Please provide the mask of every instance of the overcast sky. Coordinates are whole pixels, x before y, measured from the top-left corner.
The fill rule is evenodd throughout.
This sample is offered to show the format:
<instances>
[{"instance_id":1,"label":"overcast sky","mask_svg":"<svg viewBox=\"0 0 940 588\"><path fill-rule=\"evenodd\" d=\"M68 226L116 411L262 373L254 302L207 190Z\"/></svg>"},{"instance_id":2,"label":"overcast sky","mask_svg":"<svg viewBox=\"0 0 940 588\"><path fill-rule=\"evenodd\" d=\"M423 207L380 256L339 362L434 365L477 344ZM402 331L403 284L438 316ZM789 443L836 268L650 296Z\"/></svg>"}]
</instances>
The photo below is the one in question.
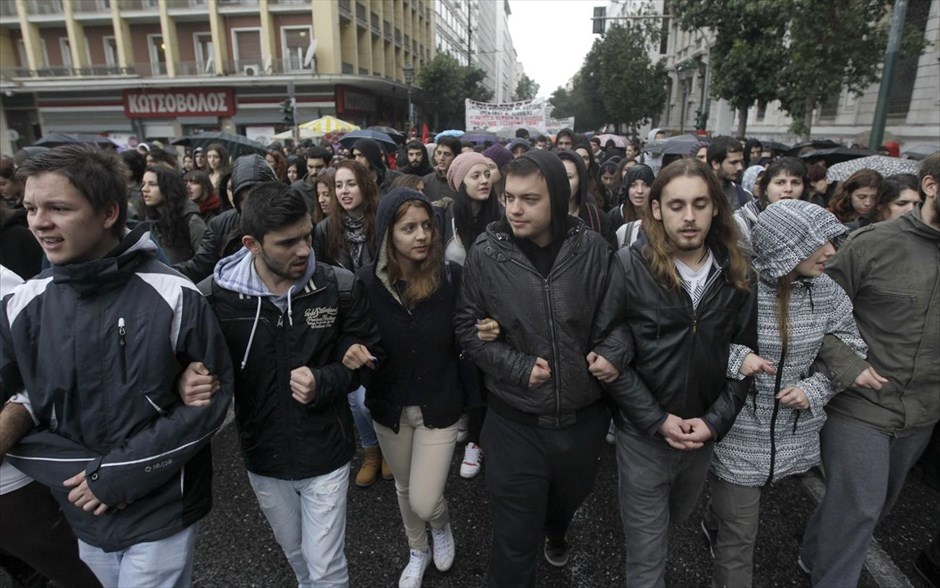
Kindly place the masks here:
<instances>
[{"instance_id":1,"label":"overcast sky","mask_svg":"<svg viewBox=\"0 0 940 588\"><path fill-rule=\"evenodd\" d=\"M580 68L596 36L592 34L593 6L607 6L607 0L510 0L511 13L509 23L515 49L526 74L540 85L538 96L547 98L559 86L563 86Z\"/></svg>"}]
</instances>

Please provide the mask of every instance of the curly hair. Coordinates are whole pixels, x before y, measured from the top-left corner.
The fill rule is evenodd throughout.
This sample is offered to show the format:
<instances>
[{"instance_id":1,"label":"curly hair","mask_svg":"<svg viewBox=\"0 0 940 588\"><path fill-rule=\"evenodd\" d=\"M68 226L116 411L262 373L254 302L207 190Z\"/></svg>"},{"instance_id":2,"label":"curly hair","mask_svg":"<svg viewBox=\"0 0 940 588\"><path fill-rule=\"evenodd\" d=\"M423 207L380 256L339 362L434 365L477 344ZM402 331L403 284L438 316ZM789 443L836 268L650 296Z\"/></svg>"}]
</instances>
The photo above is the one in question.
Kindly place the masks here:
<instances>
[{"instance_id":1,"label":"curly hair","mask_svg":"<svg viewBox=\"0 0 940 588\"><path fill-rule=\"evenodd\" d=\"M154 230L162 243L169 247L190 246L188 222L184 215L184 206L188 199L187 192L182 179L179 174L161 165L154 165L147 167L145 173L154 173L157 177L157 181L163 200L161 205L154 206L144 205L146 218L153 221Z\"/></svg>"},{"instance_id":2,"label":"curly hair","mask_svg":"<svg viewBox=\"0 0 940 588\"><path fill-rule=\"evenodd\" d=\"M856 220L859 215L854 209L852 201L852 193L861 188L872 188L880 192L884 177L879 172L869 169L860 169L839 185L829 209L840 221L844 223Z\"/></svg>"},{"instance_id":3,"label":"curly hair","mask_svg":"<svg viewBox=\"0 0 940 588\"><path fill-rule=\"evenodd\" d=\"M268 156L274 160L274 164L270 164L279 182L286 183L287 181L287 164L285 156L278 150L268 150L266 153L266 160Z\"/></svg>"}]
</instances>

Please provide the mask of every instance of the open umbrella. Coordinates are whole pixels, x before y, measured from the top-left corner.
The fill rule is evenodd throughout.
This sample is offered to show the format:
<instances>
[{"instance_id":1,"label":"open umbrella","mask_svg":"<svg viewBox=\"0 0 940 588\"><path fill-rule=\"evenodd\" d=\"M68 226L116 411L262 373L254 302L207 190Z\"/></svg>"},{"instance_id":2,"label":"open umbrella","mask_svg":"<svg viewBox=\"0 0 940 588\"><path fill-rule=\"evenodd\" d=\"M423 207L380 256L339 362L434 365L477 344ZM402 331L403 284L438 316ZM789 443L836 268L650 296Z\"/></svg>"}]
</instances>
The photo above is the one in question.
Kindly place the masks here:
<instances>
[{"instance_id":1,"label":"open umbrella","mask_svg":"<svg viewBox=\"0 0 940 588\"><path fill-rule=\"evenodd\" d=\"M622 148L626 148L628 141L626 137L618 135L612 134L602 134L594 137L599 140L602 147L606 147L608 141L611 140L614 142L615 147Z\"/></svg>"},{"instance_id":2,"label":"open umbrella","mask_svg":"<svg viewBox=\"0 0 940 588\"><path fill-rule=\"evenodd\" d=\"M854 149L840 146L831 148L815 149L807 151L801 154L800 157L807 160L812 159L824 159L829 166L839 163L868 156L874 154L873 151L865 149Z\"/></svg>"},{"instance_id":3,"label":"open umbrella","mask_svg":"<svg viewBox=\"0 0 940 588\"><path fill-rule=\"evenodd\" d=\"M827 178L831 181L843 181L857 171L865 169L870 169L878 172L883 176L889 176L899 174L916 174L919 166L917 162L912 160L878 155L873 155L866 157L858 158L831 165L827 171Z\"/></svg>"},{"instance_id":4,"label":"open umbrella","mask_svg":"<svg viewBox=\"0 0 940 588\"><path fill-rule=\"evenodd\" d=\"M435 135L435 141L439 142L442 137L449 136L460 138L466 133L461 130L446 130L440 132Z\"/></svg>"},{"instance_id":5,"label":"open umbrella","mask_svg":"<svg viewBox=\"0 0 940 588\"><path fill-rule=\"evenodd\" d=\"M761 144L764 149L769 150L773 152L785 152L790 151L791 147L785 144L776 141L770 140L761 140Z\"/></svg>"},{"instance_id":6,"label":"open umbrella","mask_svg":"<svg viewBox=\"0 0 940 588\"><path fill-rule=\"evenodd\" d=\"M324 134L334 131L350 131L359 130L360 126L344 121L333 116L328 115L317 119L298 125L300 129L306 129L315 133Z\"/></svg>"},{"instance_id":7,"label":"open umbrella","mask_svg":"<svg viewBox=\"0 0 940 588\"><path fill-rule=\"evenodd\" d=\"M900 154L903 157L915 160L921 160L933 153L940 151L940 144L918 143L906 143L903 148Z\"/></svg>"},{"instance_id":8,"label":"open umbrella","mask_svg":"<svg viewBox=\"0 0 940 588\"><path fill-rule=\"evenodd\" d=\"M371 126L366 128L369 130L375 130L386 134L399 145L403 145L406 143L407 137L399 131L391 127L383 126Z\"/></svg>"},{"instance_id":9,"label":"open umbrella","mask_svg":"<svg viewBox=\"0 0 940 588\"><path fill-rule=\"evenodd\" d=\"M201 147L205 148L214 143L221 144L232 158L236 158L243 155L254 153L261 155L266 154L266 149L265 145L241 135L221 132L206 132L175 140L171 144L194 147Z\"/></svg>"},{"instance_id":10,"label":"open umbrella","mask_svg":"<svg viewBox=\"0 0 940 588\"><path fill-rule=\"evenodd\" d=\"M113 148L117 146L112 140L105 136L85 133L52 133L37 140L33 145L50 148L72 144L93 144L102 147L109 147Z\"/></svg>"},{"instance_id":11,"label":"open umbrella","mask_svg":"<svg viewBox=\"0 0 940 588\"><path fill-rule=\"evenodd\" d=\"M798 157L801 156L803 151L808 151L822 149L836 148L842 146L838 143L828 139L818 139L801 142L794 145L787 151L786 155Z\"/></svg>"},{"instance_id":12,"label":"open umbrella","mask_svg":"<svg viewBox=\"0 0 940 588\"><path fill-rule=\"evenodd\" d=\"M507 125L496 129L492 129L488 132L492 132L500 138L511 139L516 137L516 131L519 129L525 129L533 139L540 135L546 134L546 131L533 126L513 125Z\"/></svg>"},{"instance_id":13,"label":"open umbrella","mask_svg":"<svg viewBox=\"0 0 940 588\"><path fill-rule=\"evenodd\" d=\"M707 138L690 134L686 134L659 141L650 142L644 150L651 153L656 153L666 155L689 155L694 148L701 143L708 143Z\"/></svg>"},{"instance_id":14,"label":"open umbrella","mask_svg":"<svg viewBox=\"0 0 940 588\"><path fill-rule=\"evenodd\" d=\"M482 144L487 142L498 143L500 139L495 134L485 131L472 131L460 136L461 140L477 144Z\"/></svg>"},{"instance_id":15,"label":"open umbrella","mask_svg":"<svg viewBox=\"0 0 940 588\"><path fill-rule=\"evenodd\" d=\"M398 144L386 133L379 131L367 129L350 131L339 140L340 144L349 149L352 149L353 145L360 139L366 138L374 140L384 144L384 148L393 152L397 150Z\"/></svg>"}]
</instances>

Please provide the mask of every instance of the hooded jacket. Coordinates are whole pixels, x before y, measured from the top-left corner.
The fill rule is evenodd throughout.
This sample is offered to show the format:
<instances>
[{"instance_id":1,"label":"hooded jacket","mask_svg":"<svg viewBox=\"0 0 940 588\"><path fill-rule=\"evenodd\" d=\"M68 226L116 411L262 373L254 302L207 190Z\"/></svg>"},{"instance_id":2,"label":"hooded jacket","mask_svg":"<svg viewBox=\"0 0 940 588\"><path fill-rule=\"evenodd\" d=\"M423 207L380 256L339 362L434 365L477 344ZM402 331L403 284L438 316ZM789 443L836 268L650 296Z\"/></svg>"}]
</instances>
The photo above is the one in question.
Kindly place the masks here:
<instances>
[{"instance_id":1,"label":"hooded jacket","mask_svg":"<svg viewBox=\"0 0 940 588\"><path fill-rule=\"evenodd\" d=\"M408 142L398 157L398 168L401 173L422 176L422 177L434 171L428 155L428 151L424 144L417 140L413 140ZM416 167L408 162L408 150L420 150L421 154L421 158Z\"/></svg>"},{"instance_id":2,"label":"hooded jacket","mask_svg":"<svg viewBox=\"0 0 940 588\"><path fill-rule=\"evenodd\" d=\"M940 329L940 229L925 222L920 209L915 209L900 218L870 225L855 232L828 265L827 274L845 290L854 307L854 315L862 336L869 346L867 360L888 382L878 391L851 386L855 378L868 365L828 337L819 356L846 390L831 400L827 408L829 416L852 419L892 435L900 435L932 426L940 419ZM924 206L936 205L929 199Z\"/></svg>"},{"instance_id":3,"label":"hooded jacket","mask_svg":"<svg viewBox=\"0 0 940 588\"><path fill-rule=\"evenodd\" d=\"M366 403L374 420L397 433L403 406L414 406L417 398L425 426L436 428L449 427L458 421L463 408L463 393L459 382L458 357L453 327L453 319L461 272L460 265L444 261L440 269L440 285L438 290L412 308L407 308L397 285L390 282L388 267L388 231L392 230L395 216L401 204L409 200L419 200L426 207L431 223L435 222L430 200L419 192L405 188L396 188L383 197L378 209L376 221L378 239L376 263L361 268L357 273L367 293L372 314L376 321L388 358L378 366L367 390Z\"/></svg>"},{"instance_id":4,"label":"hooded jacket","mask_svg":"<svg viewBox=\"0 0 940 588\"><path fill-rule=\"evenodd\" d=\"M0 366L5 396L25 388L38 426L5 456L20 470L49 487L79 539L109 552L173 535L207 514L211 507L211 468L209 440L222 424L232 397L232 368L221 331L206 302L190 281L153 259L155 248L144 224L126 235L117 248L101 259L52 267L15 289L3 300L0 318ZM182 406L175 388L176 378L189 362L203 362L222 384L207 408ZM63 481L83 471L94 495L112 509L100 517L71 505Z\"/></svg>"},{"instance_id":5,"label":"hooded jacket","mask_svg":"<svg viewBox=\"0 0 940 588\"><path fill-rule=\"evenodd\" d=\"M596 232L586 230L583 221L568 215L569 185L564 166L555 155L546 151L532 151L523 156L531 159L538 165L547 184L551 202L551 229L553 242L561 240L559 252L547 277L543 276L517 245L506 220L491 223L468 252L455 321L458 340L464 350L483 372L489 396L489 407L510 419L545 428L562 428L572 425L587 411L598 409L602 391L598 382L589 372L585 357L592 349L617 366L624 364L626 345L613 334L615 322L596 322L596 317L617 315L607 291L611 282L621 279L612 277L612 250ZM491 317L501 325L502 336L495 342L483 342L476 335L476 319ZM527 384L537 356L547 360L551 368L550 381L531 390Z\"/></svg>"},{"instance_id":6,"label":"hooded jacket","mask_svg":"<svg viewBox=\"0 0 940 588\"><path fill-rule=\"evenodd\" d=\"M784 350L777 318L778 278L785 276L820 247L844 233L845 229L832 214L813 204L797 200L783 200L770 206L760 215L753 229L754 265L760 276L758 287L758 355L776 363L778 376L760 374L755 377L755 391L748 398L730 430L714 450L712 472L722 479L739 485L758 486L806 471L820 463L819 432L826 419L825 405L838 391L826 374L811 369L826 334L837 336L859 357L863 358L867 348L859 333L852 315L852 305L844 291L827 275L793 281L788 307L788 342ZM779 390L795 385L805 392L810 404L806 411L783 406L775 397Z\"/></svg>"},{"instance_id":7,"label":"hooded jacket","mask_svg":"<svg viewBox=\"0 0 940 588\"><path fill-rule=\"evenodd\" d=\"M226 211L211 219L198 248L192 258L172 266L178 271L197 283L212 274L214 266L222 258L232 254L240 249L242 235L239 228L240 218L240 204L251 188L260 183L278 181L274 172L262 156L255 154L238 157L232 166L230 184L233 194L233 198L237 204L236 208Z\"/></svg>"},{"instance_id":8,"label":"hooded jacket","mask_svg":"<svg viewBox=\"0 0 940 588\"><path fill-rule=\"evenodd\" d=\"M352 149L358 149L367 159L372 169L376 174L376 182L379 188L380 194L384 194L391 189L391 184L394 179L402 174L396 171L388 169L381 147L377 141L367 138L360 138L354 144Z\"/></svg>"},{"instance_id":9,"label":"hooded jacket","mask_svg":"<svg viewBox=\"0 0 940 588\"><path fill-rule=\"evenodd\" d=\"M182 221L186 223L186 231L188 238L185 243L172 246L163 239L159 239L159 243L171 264L178 263L192 258L204 238L207 228L196 204L187 198L183 204Z\"/></svg>"},{"instance_id":10,"label":"hooded jacket","mask_svg":"<svg viewBox=\"0 0 940 588\"><path fill-rule=\"evenodd\" d=\"M336 275L345 271L316 261L311 252L306 274L283 296L273 296L255 272L252 254L244 248L217 264L207 296L222 328L236 373L235 382L235 411L242 451L247 469L256 474L286 480L304 479L332 472L350 461L355 449L351 415L345 395L359 386L359 374L344 367L340 361L352 343L362 343L375 353L380 353L379 337L360 283L354 283L348 305L342 303ZM316 378L315 400L305 405L292 398L290 375L292 369L308 366Z\"/></svg>"},{"instance_id":11,"label":"hooded jacket","mask_svg":"<svg viewBox=\"0 0 940 588\"><path fill-rule=\"evenodd\" d=\"M616 243L615 233L607 214L598 207L593 196L589 192L589 182L587 170L580 155L573 151L565 150L557 152L558 157L564 161L570 161L575 165L579 180L579 188L576 200L579 210L578 217L582 219L588 228L598 233L613 247Z\"/></svg>"},{"instance_id":12,"label":"hooded jacket","mask_svg":"<svg viewBox=\"0 0 940 588\"><path fill-rule=\"evenodd\" d=\"M608 212L610 221L615 228L619 227L626 222L623 216L623 206L627 205L634 206L629 202L629 188L636 180L643 180L648 186L652 186L655 179L654 173L650 167L644 164L638 163L628 169L622 180L617 198L617 205Z\"/></svg>"}]
</instances>

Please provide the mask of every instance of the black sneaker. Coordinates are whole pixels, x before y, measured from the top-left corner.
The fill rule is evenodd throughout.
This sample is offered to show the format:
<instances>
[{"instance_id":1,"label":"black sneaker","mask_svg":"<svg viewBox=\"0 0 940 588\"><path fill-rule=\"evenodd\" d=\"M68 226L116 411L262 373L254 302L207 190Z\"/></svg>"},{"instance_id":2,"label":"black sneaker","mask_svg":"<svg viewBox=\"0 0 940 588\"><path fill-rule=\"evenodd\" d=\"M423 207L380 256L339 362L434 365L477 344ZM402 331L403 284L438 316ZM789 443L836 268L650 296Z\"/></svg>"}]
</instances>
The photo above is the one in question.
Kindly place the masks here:
<instances>
[{"instance_id":1,"label":"black sneaker","mask_svg":"<svg viewBox=\"0 0 940 588\"><path fill-rule=\"evenodd\" d=\"M565 538L557 539L546 537L544 545L544 554L548 563L556 567L564 567L567 563L569 559L571 549L570 545Z\"/></svg>"},{"instance_id":2,"label":"black sneaker","mask_svg":"<svg viewBox=\"0 0 940 588\"><path fill-rule=\"evenodd\" d=\"M928 558L925 552L921 552L914 562L914 567L918 574L933 588L940 588L940 567Z\"/></svg>"},{"instance_id":3,"label":"black sneaker","mask_svg":"<svg viewBox=\"0 0 940 588\"><path fill-rule=\"evenodd\" d=\"M701 522L700 526L706 538L708 545L710 555L713 560L715 557L715 545L717 541L717 537L718 533L717 530L709 528L706 524L704 518Z\"/></svg>"}]
</instances>

